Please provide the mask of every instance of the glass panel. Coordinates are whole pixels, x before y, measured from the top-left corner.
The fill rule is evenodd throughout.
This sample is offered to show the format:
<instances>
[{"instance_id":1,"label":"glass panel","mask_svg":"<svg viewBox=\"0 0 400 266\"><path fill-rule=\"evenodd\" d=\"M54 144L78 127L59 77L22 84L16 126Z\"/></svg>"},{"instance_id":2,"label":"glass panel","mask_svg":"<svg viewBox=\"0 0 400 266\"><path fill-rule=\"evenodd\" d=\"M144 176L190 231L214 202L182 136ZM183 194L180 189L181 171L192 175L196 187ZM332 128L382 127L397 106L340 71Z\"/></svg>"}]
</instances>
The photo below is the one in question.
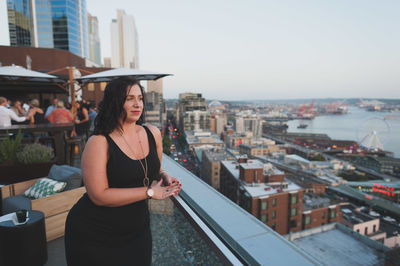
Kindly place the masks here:
<instances>
[{"instance_id":1,"label":"glass panel","mask_svg":"<svg viewBox=\"0 0 400 266\"><path fill-rule=\"evenodd\" d=\"M223 261L216 254L203 238L199 234L178 208L174 204L169 198L165 200L149 200L149 205L153 243L153 265L223 265Z\"/></svg>"}]
</instances>

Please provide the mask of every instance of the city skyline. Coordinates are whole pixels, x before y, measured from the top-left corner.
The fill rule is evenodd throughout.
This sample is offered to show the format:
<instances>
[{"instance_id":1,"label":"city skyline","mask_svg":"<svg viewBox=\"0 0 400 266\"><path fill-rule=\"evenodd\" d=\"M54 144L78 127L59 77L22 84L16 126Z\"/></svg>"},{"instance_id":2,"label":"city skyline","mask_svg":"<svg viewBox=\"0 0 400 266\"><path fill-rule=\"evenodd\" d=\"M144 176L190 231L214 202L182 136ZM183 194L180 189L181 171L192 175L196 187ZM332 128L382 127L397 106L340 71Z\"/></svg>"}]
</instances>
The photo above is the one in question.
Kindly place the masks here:
<instances>
[{"instance_id":1,"label":"city skyline","mask_svg":"<svg viewBox=\"0 0 400 266\"><path fill-rule=\"evenodd\" d=\"M251 1L244 3L233 1L188 3L181 1L164 2L160 1L136 2L113 1L112 9L105 1L87 0L87 11L99 18L99 32L103 58L111 56L111 44L109 26L115 15L117 9L124 9L126 13L134 16L139 36L140 64L141 69L175 74L164 79L164 94L166 98L177 98L180 92L201 92L206 99L236 100L314 98L338 97L343 98L399 98L400 77L397 73L400 56L397 50L400 43L398 32L400 19L397 14L400 4L396 1L385 1L384 4L373 1L339 1L331 2L309 1L305 2L289 1ZM7 45L4 32L7 27L6 8L6 0L0 4L0 45Z\"/></svg>"}]
</instances>

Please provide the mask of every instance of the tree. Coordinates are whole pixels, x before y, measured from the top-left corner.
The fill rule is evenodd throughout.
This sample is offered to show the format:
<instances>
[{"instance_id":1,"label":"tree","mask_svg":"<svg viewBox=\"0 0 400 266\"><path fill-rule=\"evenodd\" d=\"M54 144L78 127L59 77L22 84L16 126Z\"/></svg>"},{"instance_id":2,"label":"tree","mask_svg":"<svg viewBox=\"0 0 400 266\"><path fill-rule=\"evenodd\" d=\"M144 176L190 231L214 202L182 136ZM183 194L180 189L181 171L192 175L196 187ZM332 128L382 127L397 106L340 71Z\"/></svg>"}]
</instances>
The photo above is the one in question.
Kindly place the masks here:
<instances>
[{"instance_id":1,"label":"tree","mask_svg":"<svg viewBox=\"0 0 400 266\"><path fill-rule=\"evenodd\" d=\"M171 152L170 151L171 141L169 137L168 136L164 136L163 139L163 152L168 155L170 155Z\"/></svg>"}]
</instances>

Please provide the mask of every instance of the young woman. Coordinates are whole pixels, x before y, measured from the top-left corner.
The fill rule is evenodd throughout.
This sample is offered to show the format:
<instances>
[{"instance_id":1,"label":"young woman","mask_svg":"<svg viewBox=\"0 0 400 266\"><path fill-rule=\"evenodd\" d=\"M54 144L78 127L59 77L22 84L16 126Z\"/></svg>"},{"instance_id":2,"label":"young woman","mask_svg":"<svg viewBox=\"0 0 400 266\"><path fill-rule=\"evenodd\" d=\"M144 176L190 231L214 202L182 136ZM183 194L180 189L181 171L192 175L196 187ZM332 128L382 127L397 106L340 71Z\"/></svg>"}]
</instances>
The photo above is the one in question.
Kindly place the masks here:
<instances>
[{"instance_id":1,"label":"young woman","mask_svg":"<svg viewBox=\"0 0 400 266\"><path fill-rule=\"evenodd\" d=\"M107 85L95 122L94 135L87 142L82 158L82 175L87 192L71 210L67 218L65 234L65 244L67 261L68 265L150 265L152 243L149 222L149 213L146 200L150 198L161 200L179 193L181 186L179 181L161 169L162 149L162 141L160 132L155 126L142 126L144 119L143 110L144 104L143 91L140 85L136 80L129 78L118 78ZM156 184L152 186L153 180L157 180Z\"/></svg>"}]
</instances>

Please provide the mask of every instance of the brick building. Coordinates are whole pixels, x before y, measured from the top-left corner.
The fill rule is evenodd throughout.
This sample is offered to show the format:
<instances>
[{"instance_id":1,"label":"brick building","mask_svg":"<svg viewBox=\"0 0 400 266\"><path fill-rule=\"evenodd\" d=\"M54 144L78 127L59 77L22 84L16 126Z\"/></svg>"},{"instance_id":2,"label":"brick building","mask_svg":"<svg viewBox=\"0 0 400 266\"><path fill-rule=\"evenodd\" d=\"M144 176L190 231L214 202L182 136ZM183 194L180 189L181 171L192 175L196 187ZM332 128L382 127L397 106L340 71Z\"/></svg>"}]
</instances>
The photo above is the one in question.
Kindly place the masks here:
<instances>
[{"instance_id":1,"label":"brick building","mask_svg":"<svg viewBox=\"0 0 400 266\"><path fill-rule=\"evenodd\" d=\"M265 165L257 160L249 160L243 157L237 161L221 161L221 192L256 217L282 235L292 232L300 231L302 227L303 189L293 183L287 182L284 178L284 173L278 170L269 164Z\"/></svg>"}]
</instances>

